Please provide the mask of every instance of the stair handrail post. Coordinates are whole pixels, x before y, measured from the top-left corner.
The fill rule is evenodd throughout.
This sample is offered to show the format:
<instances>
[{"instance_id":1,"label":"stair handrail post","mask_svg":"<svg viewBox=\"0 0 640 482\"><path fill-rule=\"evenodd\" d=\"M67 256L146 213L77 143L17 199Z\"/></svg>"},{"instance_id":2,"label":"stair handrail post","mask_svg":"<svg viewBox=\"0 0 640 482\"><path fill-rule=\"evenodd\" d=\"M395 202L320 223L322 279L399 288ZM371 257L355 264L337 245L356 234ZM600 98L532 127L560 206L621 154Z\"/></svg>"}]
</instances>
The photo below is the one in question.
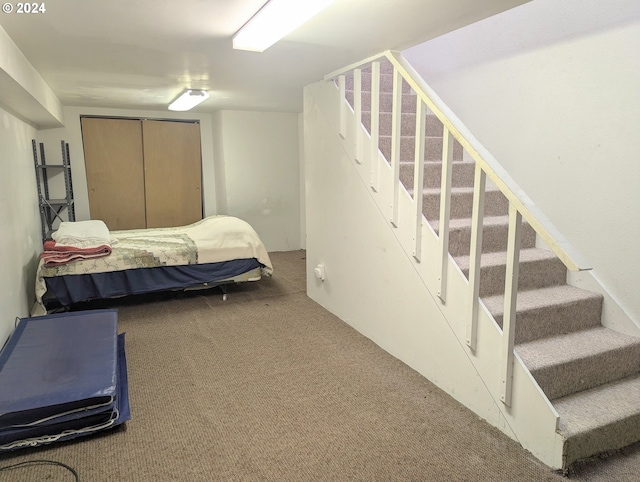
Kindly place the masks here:
<instances>
[{"instance_id":1,"label":"stair handrail post","mask_svg":"<svg viewBox=\"0 0 640 482\"><path fill-rule=\"evenodd\" d=\"M446 301L446 288L448 268L449 248L449 227L451 204L452 172L454 137L448 129L444 126L443 137L442 170L441 177L440 207L438 236L439 248L439 288L437 294L444 304Z\"/></svg>"},{"instance_id":2,"label":"stair handrail post","mask_svg":"<svg viewBox=\"0 0 640 482\"><path fill-rule=\"evenodd\" d=\"M347 112L348 106L346 102L342 102L340 109L339 135L342 139L346 139ZM343 74L338 77L338 86L340 94L340 99L346 99L346 76Z\"/></svg>"},{"instance_id":3,"label":"stair handrail post","mask_svg":"<svg viewBox=\"0 0 640 482\"><path fill-rule=\"evenodd\" d=\"M413 256L417 262L421 262L422 236L423 214L424 168L425 146L425 136L417 134L425 132L426 118L426 110L425 105L419 97L417 97L416 104L416 130L414 152L414 175L413 198L415 223L414 230L414 243Z\"/></svg>"},{"instance_id":4,"label":"stair handrail post","mask_svg":"<svg viewBox=\"0 0 640 482\"><path fill-rule=\"evenodd\" d=\"M392 108L391 145L391 166L393 179L391 211L390 222L394 227L398 227L399 211L400 181L399 170L400 172L400 151L401 129L402 101L402 75L394 67L393 73Z\"/></svg>"},{"instance_id":5,"label":"stair handrail post","mask_svg":"<svg viewBox=\"0 0 640 482\"><path fill-rule=\"evenodd\" d=\"M355 161L360 165L363 161L363 141L361 133L362 129L362 69L356 68L353 72L354 109L355 118L354 123L355 121Z\"/></svg>"},{"instance_id":6,"label":"stair handrail post","mask_svg":"<svg viewBox=\"0 0 640 482\"><path fill-rule=\"evenodd\" d=\"M371 189L375 192L379 192L379 116L380 94L380 61L373 61L371 67L371 118L370 122L371 146L371 161L370 170L371 178L370 183Z\"/></svg>"},{"instance_id":7,"label":"stair handrail post","mask_svg":"<svg viewBox=\"0 0 640 482\"><path fill-rule=\"evenodd\" d=\"M476 163L475 167L470 245L469 265L468 280L469 284L468 299L468 317L466 339L467 346L475 353L477 343L477 335L478 315L480 308L480 279L484 213L486 182L486 174L480 164Z\"/></svg>"},{"instance_id":8,"label":"stair handrail post","mask_svg":"<svg viewBox=\"0 0 640 482\"><path fill-rule=\"evenodd\" d=\"M502 332L502 362L501 399L506 406L511 406L512 387L516 325L516 310L519 269L519 257L521 244L522 216L513 203L509 203L509 216L506 269L504 300L504 310Z\"/></svg>"}]
</instances>

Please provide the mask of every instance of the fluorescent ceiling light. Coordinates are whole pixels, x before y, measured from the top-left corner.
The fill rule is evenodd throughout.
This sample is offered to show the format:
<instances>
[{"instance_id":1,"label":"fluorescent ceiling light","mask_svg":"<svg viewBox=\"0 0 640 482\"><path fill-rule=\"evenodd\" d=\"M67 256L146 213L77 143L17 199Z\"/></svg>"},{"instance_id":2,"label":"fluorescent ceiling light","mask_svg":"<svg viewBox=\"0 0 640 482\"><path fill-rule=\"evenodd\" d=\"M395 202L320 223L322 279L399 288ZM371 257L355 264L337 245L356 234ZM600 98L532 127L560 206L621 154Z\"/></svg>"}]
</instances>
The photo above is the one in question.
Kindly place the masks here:
<instances>
[{"instance_id":1,"label":"fluorescent ceiling light","mask_svg":"<svg viewBox=\"0 0 640 482\"><path fill-rule=\"evenodd\" d=\"M202 102L208 98L209 96L208 92L201 90L195 90L189 89L185 91L176 99L169 105L168 109L174 111L185 111L189 110Z\"/></svg>"},{"instance_id":2,"label":"fluorescent ceiling light","mask_svg":"<svg viewBox=\"0 0 640 482\"><path fill-rule=\"evenodd\" d=\"M243 50L262 52L291 32L332 3L335 0L270 0L239 30L233 38L233 48Z\"/></svg>"}]
</instances>

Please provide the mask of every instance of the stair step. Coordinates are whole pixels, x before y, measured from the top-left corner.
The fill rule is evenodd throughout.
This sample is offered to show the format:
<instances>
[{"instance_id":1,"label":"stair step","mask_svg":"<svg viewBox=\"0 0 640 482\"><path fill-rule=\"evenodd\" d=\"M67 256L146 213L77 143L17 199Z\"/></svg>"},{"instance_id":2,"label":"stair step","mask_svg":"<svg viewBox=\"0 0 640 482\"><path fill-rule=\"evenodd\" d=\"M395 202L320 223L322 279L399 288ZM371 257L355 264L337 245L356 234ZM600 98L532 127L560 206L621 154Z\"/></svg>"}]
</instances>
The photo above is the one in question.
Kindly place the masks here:
<instances>
[{"instance_id":1,"label":"stair step","mask_svg":"<svg viewBox=\"0 0 640 482\"><path fill-rule=\"evenodd\" d=\"M407 113L415 113L417 105L417 95L412 90L406 93L402 92L402 98L401 111ZM379 94L379 112L392 113L393 96L392 92L385 92L381 90ZM361 94L361 105L362 111L371 111L371 92L363 91ZM349 90L344 92L348 103L353 107L354 103L354 92Z\"/></svg>"},{"instance_id":2,"label":"stair step","mask_svg":"<svg viewBox=\"0 0 640 482\"><path fill-rule=\"evenodd\" d=\"M550 400L584 390L632 375L640 372L640 338L630 336L600 326L589 329L516 345L516 351L540 386Z\"/></svg>"},{"instance_id":3,"label":"stair step","mask_svg":"<svg viewBox=\"0 0 640 482\"><path fill-rule=\"evenodd\" d=\"M453 163L452 169L452 186L461 187L473 187L475 171L475 162L470 162L461 161ZM442 169L442 162L435 161L424 164L424 188L439 188L441 185ZM413 189L414 175L414 168L415 162L399 162L400 179L406 189Z\"/></svg>"},{"instance_id":4,"label":"stair step","mask_svg":"<svg viewBox=\"0 0 640 482\"><path fill-rule=\"evenodd\" d=\"M508 221L508 216L485 216L483 220L483 235L482 252L485 253L506 251L507 247ZM451 219L449 225L449 253L454 257L469 255L470 250L471 228L471 218L464 218L462 219ZM535 244L535 232L528 223L523 222L521 233L521 249L533 248ZM428 222L434 230L438 233L438 220Z\"/></svg>"},{"instance_id":5,"label":"stair step","mask_svg":"<svg viewBox=\"0 0 640 482\"><path fill-rule=\"evenodd\" d=\"M473 202L473 187L452 187L451 191L450 210L450 219L470 218L472 214ZM485 191L485 202L484 211L486 216L502 216L508 214L508 201L498 188L492 188L488 187ZM437 188L428 188L423 190L423 213L428 220L435 220L439 219L440 209L440 201L441 189ZM409 193L413 196L413 189L408 189Z\"/></svg>"},{"instance_id":6,"label":"stair step","mask_svg":"<svg viewBox=\"0 0 640 482\"><path fill-rule=\"evenodd\" d=\"M520 250L520 263L518 281L518 291L535 290L551 286L563 285L566 281L566 267L551 251L537 248L529 248ZM507 252L482 253L481 261L480 294L481 298L504 295ZM464 275L468 278L469 266L469 255L454 258Z\"/></svg>"},{"instance_id":7,"label":"stair step","mask_svg":"<svg viewBox=\"0 0 640 482\"><path fill-rule=\"evenodd\" d=\"M640 430L640 404L636 401L640 400L640 375L633 376L554 400L553 405L560 417L559 424L559 432L564 440L564 466L566 467L575 462L605 452L620 449L637 441Z\"/></svg>"},{"instance_id":8,"label":"stair step","mask_svg":"<svg viewBox=\"0 0 640 482\"><path fill-rule=\"evenodd\" d=\"M443 125L434 114L430 113L426 116L425 131L425 136L438 137L442 138L443 134ZM404 136L415 136L416 117L415 113L409 113L401 112L400 134ZM379 135L390 136L392 129L392 112L379 112ZM371 113L367 111L362 111L362 123L369 133L370 131Z\"/></svg>"},{"instance_id":9,"label":"stair step","mask_svg":"<svg viewBox=\"0 0 640 482\"><path fill-rule=\"evenodd\" d=\"M590 328L600 326L601 320L602 295L565 284L532 290L518 292L516 307L516 327L515 342L519 344L547 337L556 336ZM498 324L502 327L504 311L504 294L499 294L483 298L483 302Z\"/></svg>"},{"instance_id":10,"label":"stair step","mask_svg":"<svg viewBox=\"0 0 640 482\"><path fill-rule=\"evenodd\" d=\"M428 162L442 162L443 142L442 137L437 137L425 136L424 160ZM400 162L413 162L415 158L415 136L400 136ZM379 140L379 146L380 150L388 161L391 159L391 136L380 135ZM454 162L461 162L463 158L463 146L454 140L453 155Z\"/></svg>"}]
</instances>

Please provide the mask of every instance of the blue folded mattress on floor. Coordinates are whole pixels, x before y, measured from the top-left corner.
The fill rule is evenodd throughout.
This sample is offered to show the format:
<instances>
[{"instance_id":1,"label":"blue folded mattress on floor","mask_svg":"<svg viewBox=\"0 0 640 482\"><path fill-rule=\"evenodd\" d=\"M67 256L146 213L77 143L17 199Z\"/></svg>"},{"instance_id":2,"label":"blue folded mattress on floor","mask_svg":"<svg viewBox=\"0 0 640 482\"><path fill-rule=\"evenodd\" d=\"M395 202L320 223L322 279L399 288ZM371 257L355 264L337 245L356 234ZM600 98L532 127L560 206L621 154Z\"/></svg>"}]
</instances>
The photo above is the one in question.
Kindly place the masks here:
<instances>
[{"instance_id":1,"label":"blue folded mattress on floor","mask_svg":"<svg viewBox=\"0 0 640 482\"><path fill-rule=\"evenodd\" d=\"M65 313L22 319L0 353L0 452L55 442L93 433L114 427L130 419L126 360L123 334L117 334L117 310L109 309Z\"/></svg>"}]
</instances>

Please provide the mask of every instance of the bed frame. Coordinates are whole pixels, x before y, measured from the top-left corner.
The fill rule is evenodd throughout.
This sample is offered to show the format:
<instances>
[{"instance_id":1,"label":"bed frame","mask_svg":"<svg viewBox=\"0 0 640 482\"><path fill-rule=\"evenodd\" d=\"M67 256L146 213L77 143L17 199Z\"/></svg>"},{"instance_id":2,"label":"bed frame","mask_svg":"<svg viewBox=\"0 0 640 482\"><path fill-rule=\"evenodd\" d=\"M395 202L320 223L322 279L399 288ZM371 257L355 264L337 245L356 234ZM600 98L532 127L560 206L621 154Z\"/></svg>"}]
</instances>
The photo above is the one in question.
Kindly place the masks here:
<instances>
[{"instance_id":1,"label":"bed frame","mask_svg":"<svg viewBox=\"0 0 640 482\"><path fill-rule=\"evenodd\" d=\"M221 289L223 300L227 300L227 289L228 285L261 280L263 266L254 258L201 265L171 266L79 275L64 275L44 279L47 289L42 298L42 303L48 313L66 309L78 303L159 292L178 291L186 291L200 289L209 289L217 287Z\"/></svg>"}]
</instances>

